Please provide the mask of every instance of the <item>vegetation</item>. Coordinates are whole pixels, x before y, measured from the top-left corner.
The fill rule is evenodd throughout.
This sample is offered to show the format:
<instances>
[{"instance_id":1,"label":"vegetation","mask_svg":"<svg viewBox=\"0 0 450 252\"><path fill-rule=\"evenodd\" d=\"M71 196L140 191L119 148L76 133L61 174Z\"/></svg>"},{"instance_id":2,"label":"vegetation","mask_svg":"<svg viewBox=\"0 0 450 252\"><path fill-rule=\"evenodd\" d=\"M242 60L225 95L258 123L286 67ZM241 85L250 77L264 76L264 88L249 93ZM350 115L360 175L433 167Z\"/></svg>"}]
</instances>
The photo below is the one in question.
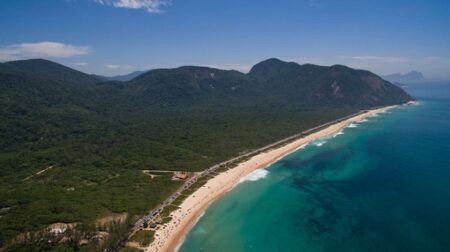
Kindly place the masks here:
<instances>
[{"instance_id":1,"label":"vegetation","mask_svg":"<svg viewBox=\"0 0 450 252\"><path fill-rule=\"evenodd\" d=\"M144 247L149 245L153 240L153 237L154 231L148 230L139 230L132 236L131 241L133 241L138 242L140 246Z\"/></svg>"},{"instance_id":2,"label":"vegetation","mask_svg":"<svg viewBox=\"0 0 450 252\"><path fill-rule=\"evenodd\" d=\"M45 60L35 60L8 62L0 65L0 247L29 231L43 231L50 223L92 223L106 213L115 212L120 213L127 212L131 216L140 215L157 205L183 183L171 180L171 175L162 173L153 178L142 173L143 169L200 171L214 164L331 120L353 113L363 108L404 102L412 98L397 87L366 71L355 70L342 66L324 67L287 63L272 59L256 65L248 74L201 67L186 67L150 71L126 82L102 82L97 78ZM67 243L52 243L50 248L62 250L76 248ZM202 186L207 180L200 180L194 187ZM122 233L127 227L120 227L116 233ZM28 244L36 244L36 240L29 240ZM107 239L117 239L113 234Z\"/></svg>"},{"instance_id":3,"label":"vegetation","mask_svg":"<svg viewBox=\"0 0 450 252\"><path fill-rule=\"evenodd\" d=\"M185 194L181 194L183 195L178 196L176 200L172 203L173 205L180 206L183 201L189 196ZM186 193L188 193L188 190L186 190Z\"/></svg>"},{"instance_id":4,"label":"vegetation","mask_svg":"<svg viewBox=\"0 0 450 252\"><path fill-rule=\"evenodd\" d=\"M145 250L135 248L127 247L123 247L122 249L121 247L119 251L122 252L141 252Z\"/></svg>"},{"instance_id":5,"label":"vegetation","mask_svg":"<svg viewBox=\"0 0 450 252\"><path fill-rule=\"evenodd\" d=\"M26 252L33 251L78 251L83 252L106 251L117 251L121 246L128 234L128 227L131 223L131 219L128 219L123 222L112 222L102 226L94 225L91 223L79 223L74 228L70 228L65 231L64 234L55 234L45 230L35 232L31 232L17 240L11 242L3 248L9 251L22 251ZM82 243L82 240L88 241L88 243Z\"/></svg>"}]
</instances>

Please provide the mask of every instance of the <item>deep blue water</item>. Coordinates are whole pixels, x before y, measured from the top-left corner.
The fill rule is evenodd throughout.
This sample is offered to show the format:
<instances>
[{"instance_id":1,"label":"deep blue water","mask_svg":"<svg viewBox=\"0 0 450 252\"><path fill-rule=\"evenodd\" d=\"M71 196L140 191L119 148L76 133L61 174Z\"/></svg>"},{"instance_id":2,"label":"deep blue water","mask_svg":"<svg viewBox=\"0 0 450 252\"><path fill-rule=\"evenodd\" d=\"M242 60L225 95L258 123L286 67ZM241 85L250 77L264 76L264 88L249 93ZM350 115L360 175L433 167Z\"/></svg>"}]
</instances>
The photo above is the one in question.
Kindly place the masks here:
<instances>
[{"instance_id":1,"label":"deep blue water","mask_svg":"<svg viewBox=\"0 0 450 252\"><path fill-rule=\"evenodd\" d=\"M418 105L401 107L345 129L342 134L317 141L291 154L267 168L266 176L256 181L245 181L212 205L187 236L180 250L184 251L450 251L450 83L423 83L404 87L419 101Z\"/></svg>"}]
</instances>

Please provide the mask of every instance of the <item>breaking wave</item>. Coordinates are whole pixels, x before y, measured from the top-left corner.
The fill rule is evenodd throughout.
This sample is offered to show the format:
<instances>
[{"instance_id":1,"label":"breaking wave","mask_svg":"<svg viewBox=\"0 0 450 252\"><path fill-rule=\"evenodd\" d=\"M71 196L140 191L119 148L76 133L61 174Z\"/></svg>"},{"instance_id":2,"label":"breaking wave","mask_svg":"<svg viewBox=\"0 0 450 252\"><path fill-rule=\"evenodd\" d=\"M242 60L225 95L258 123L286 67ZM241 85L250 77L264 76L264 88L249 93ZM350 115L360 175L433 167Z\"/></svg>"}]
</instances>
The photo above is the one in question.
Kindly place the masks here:
<instances>
[{"instance_id":1,"label":"breaking wave","mask_svg":"<svg viewBox=\"0 0 450 252\"><path fill-rule=\"evenodd\" d=\"M307 143L305 144L304 144L297 148L296 150L305 149L307 147L308 143Z\"/></svg>"},{"instance_id":2,"label":"breaking wave","mask_svg":"<svg viewBox=\"0 0 450 252\"><path fill-rule=\"evenodd\" d=\"M356 128L357 126L357 124L353 123L351 123L346 127L351 128Z\"/></svg>"},{"instance_id":3,"label":"breaking wave","mask_svg":"<svg viewBox=\"0 0 450 252\"><path fill-rule=\"evenodd\" d=\"M246 176L242 177L239 181L239 182L250 181L256 181L264 178L269 174L268 170L264 169L258 169L254 171Z\"/></svg>"},{"instance_id":4,"label":"breaking wave","mask_svg":"<svg viewBox=\"0 0 450 252\"><path fill-rule=\"evenodd\" d=\"M321 139L314 141L313 144L318 147L319 147L325 144L326 142L327 144L327 141L322 139Z\"/></svg>"},{"instance_id":5,"label":"breaking wave","mask_svg":"<svg viewBox=\"0 0 450 252\"><path fill-rule=\"evenodd\" d=\"M342 130L338 132L333 135L333 138L339 136L339 135L343 135L344 133Z\"/></svg>"}]
</instances>

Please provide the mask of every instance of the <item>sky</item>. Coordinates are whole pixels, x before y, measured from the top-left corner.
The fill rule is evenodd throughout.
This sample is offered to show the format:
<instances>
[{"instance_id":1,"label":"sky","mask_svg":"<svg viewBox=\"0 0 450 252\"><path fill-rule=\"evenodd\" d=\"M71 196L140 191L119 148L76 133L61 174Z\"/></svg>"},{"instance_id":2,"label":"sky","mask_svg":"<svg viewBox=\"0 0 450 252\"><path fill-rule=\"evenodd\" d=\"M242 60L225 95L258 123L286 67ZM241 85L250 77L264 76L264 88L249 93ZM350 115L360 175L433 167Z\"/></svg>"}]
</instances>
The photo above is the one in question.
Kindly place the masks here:
<instances>
[{"instance_id":1,"label":"sky","mask_svg":"<svg viewBox=\"0 0 450 252\"><path fill-rule=\"evenodd\" d=\"M426 77L436 79L450 79L450 1L446 0L353 0L143 0L0 0L0 62L33 58L45 58L85 72L111 76L139 70L177 67L183 65L198 65L237 70L245 72L261 60L274 57L288 61L326 65L342 64L357 68L366 69L382 75L413 70L421 71Z\"/></svg>"}]
</instances>

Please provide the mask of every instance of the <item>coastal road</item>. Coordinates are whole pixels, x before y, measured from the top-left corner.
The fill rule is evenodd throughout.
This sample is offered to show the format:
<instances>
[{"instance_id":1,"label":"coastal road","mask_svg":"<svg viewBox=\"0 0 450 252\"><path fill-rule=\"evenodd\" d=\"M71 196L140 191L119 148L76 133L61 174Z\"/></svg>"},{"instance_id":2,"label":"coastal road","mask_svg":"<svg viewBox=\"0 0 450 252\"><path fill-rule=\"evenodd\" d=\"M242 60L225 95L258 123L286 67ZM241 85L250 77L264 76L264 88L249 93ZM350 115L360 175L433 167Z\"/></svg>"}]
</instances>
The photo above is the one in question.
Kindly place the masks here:
<instances>
[{"instance_id":1,"label":"coastal road","mask_svg":"<svg viewBox=\"0 0 450 252\"><path fill-rule=\"evenodd\" d=\"M284 144L296 139L304 136L320 129L327 127L331 125L348 119L355 116L369 112L368 110L364 110L329 122L328 122L299 133L283 139L276 142L254 150L248 152L239 156L235 157L214 165L210 167L199 173L194 174L194 175L186 180L180 188L179 188L167 198L159 206L152 210L135 222L134 226L130 232L129 237L130 237L137 231L143 228L145 222L148 223L155 222L155 220L163 210L167 206L172 204L181 194L185 190L190 188L194 184L201 178L214 172L223 167L243 159L248 158L259 153L266 151L279 145ZM153 170L149 170L150 173Z\"/></svg>"}]
</instances>

